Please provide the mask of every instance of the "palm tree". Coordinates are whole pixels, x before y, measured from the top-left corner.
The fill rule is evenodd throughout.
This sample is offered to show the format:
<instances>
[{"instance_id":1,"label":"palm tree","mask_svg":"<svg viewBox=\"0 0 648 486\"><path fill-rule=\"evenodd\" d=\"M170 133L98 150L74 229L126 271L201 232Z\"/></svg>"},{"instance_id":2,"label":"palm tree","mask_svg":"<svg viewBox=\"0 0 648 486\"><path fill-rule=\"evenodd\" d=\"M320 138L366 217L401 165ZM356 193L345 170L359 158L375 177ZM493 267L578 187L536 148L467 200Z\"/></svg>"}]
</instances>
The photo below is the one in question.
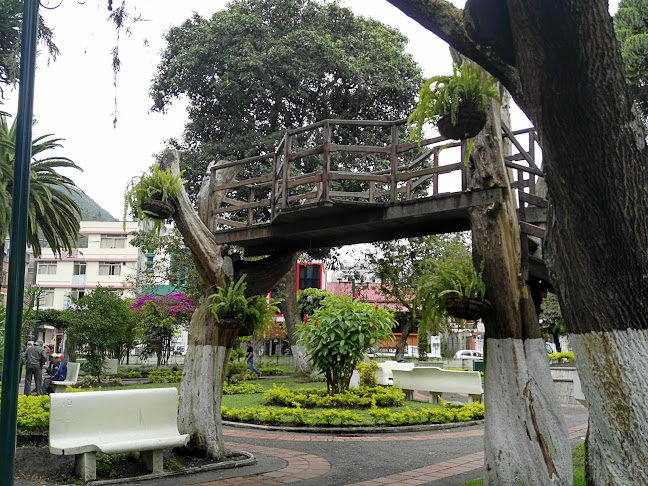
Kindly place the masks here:
<instances>
[{"instance_id":1,"label":"palm tree","mask_svg":"<svg viewBox=\"0 0 648 486\"><path fill-rule=\"evenodd\" d=\"M60 255L63 250L71 251L75 245L78 234L81 210L71 196L76 187L75 183L69 178L59 173L56 169L69 168L81 170L81 168L68 158L55 156L42 158L37 157L45 152L61 147L60 138L53 138L51 133L32 140L32 160L31 164L27 232L27 241L37 257L41 255L41 241L39 237L43 238L54 253ZM4 256L4 244L9 228L15 157L16 124L15 119L10 128L4 115L0 115L0 262Z\"/></svg>"}]
</instances>

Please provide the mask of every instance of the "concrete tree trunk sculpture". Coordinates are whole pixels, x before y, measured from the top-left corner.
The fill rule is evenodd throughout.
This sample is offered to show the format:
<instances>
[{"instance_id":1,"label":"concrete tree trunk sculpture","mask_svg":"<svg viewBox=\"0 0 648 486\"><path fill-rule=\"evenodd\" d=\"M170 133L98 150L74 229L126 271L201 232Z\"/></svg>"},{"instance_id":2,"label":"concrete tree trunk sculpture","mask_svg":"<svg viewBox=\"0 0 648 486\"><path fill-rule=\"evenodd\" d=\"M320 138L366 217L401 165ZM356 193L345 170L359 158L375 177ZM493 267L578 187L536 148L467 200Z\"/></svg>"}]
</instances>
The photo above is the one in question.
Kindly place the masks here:
<instances>
[{"instance_id":1,"label":"concrete tree trunk sculpture","mask_svg":"<svg viewBox=\"0 0 648 486\"><path fill-rule=\"evenodd\" d=\"M484 485L569 485L573 482L570 445L568 434L550 372L548 359L530 290L522 277L519 226L514 195L510 187L504 160L500 110L500 104L491 100L487 108L487 122L483 131L475 138L467 169L469 190L501 188L502 200L491 205L474 207L470 211L474 262L477 268L484 260L483 277L492 309L483 319L486 330L485 404L486 408L485 444L486 471Z\"/></svg>"},{"instance_id":2,"label":"concrete tree trunk sculpture","mask_svg":"<svg viewBox=\"0 0 648 486\"><path fill-rule=\"evenodd\" d=\"M204 222L200 218L192 206L184 189L179 194L172 217L187 246L190 250L198 272L203 291L190 322L188 347L181 385L179 419L179 431L191 434L190 446L214 458L224 458L227 454L222 434L221 403L222 391L230 355L239 333L244 327L243 321L234 327L215 321L206 298L220 286L224 286L233 279L237 279L244 273L248 275L247 296L260 295L268 292L289 269L294 269L294 253L275 255L253 262L245 262L235 257L227 256L227 247L218 244ZM174 174L179 172L179 154L176 150L166 149L159 166L163 169L170 169ZM209 214L205 210L207 191L200 191L198 205L202 216ZM235 173L225 171L223 177L231 179ZM207 177L203 184L210 184Z\"/></svg>"},{"instance_id":3,"label":"concrete tree trunk sculpture","mask_svg":"<svg viewBox=\"0 0 648 486\"><path fill-rule=\"evenodd\" d=\"M546 261L557 291L570 342L576 355L583 391L589 405L590 422L587 453L588 484L624 486L648 478L648 406L648 383L642 370L648 354L648 179L645 131L624 76L624 65L606 0L563 0L555 3L542 0L467 0L464 13L444 0L387 0L470 58L474 60L501 81L537 128L543 151L543 161L551 207L547 226Z\"/></svg>"}]
</instances>

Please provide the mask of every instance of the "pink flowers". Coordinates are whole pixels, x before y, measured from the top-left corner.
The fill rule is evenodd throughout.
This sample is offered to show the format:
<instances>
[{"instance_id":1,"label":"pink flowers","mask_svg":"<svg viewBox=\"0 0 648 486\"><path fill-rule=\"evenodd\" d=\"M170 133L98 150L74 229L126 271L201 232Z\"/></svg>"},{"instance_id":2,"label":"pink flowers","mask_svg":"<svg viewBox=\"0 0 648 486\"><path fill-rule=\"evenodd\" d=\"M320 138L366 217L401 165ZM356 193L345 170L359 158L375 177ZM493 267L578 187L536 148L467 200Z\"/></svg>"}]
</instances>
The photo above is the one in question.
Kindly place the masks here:
<instances>
[{"instance_id":1,"label":"pink flowers","mask_svg":"<svg viewBox=\"0 0 648 486\"><path fill-rule=\"evenodd\" d=\"M140 296L129 308L137 312L148 306L152 306L163 314L168 316L179 317L190 317L195 309L194 302L187 295L182 292L163 295L148 295Z\"/></svg>"},{"instance_id":2,"label":"pink flowers","mask_svg":"<svg viewBox=\"0 0 648 486\"><path fill-rule=\"evenodd\" d=\"M309 321L309 317L307 313L304 317L304 318L303 322L306 323L310 322Z\"/></svg>"}]
</instances>

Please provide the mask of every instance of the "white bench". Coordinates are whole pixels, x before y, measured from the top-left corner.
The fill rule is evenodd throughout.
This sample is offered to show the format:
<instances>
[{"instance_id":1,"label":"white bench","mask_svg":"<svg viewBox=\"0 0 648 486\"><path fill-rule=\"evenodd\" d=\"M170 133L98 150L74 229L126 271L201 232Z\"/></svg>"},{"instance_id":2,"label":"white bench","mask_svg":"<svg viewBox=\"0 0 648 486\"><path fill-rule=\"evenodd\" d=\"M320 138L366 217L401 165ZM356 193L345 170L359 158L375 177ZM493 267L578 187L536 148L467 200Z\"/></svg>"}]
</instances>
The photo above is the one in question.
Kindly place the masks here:
<instances>
[{"instance_id":1,"label":"white bench","mask_svg":"<svg viewBox=\"0 0 648 486\"><path fill-rule=\"evenodd\" d=\"M583 393L580 379L578 373L574 370L573 377L573 398L577 401L582 405L586 407L588 406L586 399Z\"/></svg>"},{"instance_id":2,"label":"white bench","mask_svg":"<svg viewBox=\"0 0 648 486\"><path fill-rule=\"evenodd\" d=\"M409 371L399 370L395 369L392 371L394 384L405 391L407 399L412 400L414 390L429 392L429 403L438 403L442 393L464 393L469 395L470 402L477 401L482 402L483 389L480 372L445 370L437 367L416 367Z\"/></svg>"},{"instance_id":3,"label":"white bench","mask_svg":"<svg viewBox=\"0 0 648 486\"><path fill-rule=\"evenodd\" d=\"M391 360L392 361L388 361L377 363L380 369L375 372L378 384L383 385L393 385L393 370L399 370L408 371L414 369L414 363L408 362L399 362Z\"/></svg>"},{"instance_id":4,"label":"white bench","mask_svg":"<svg viewBox=\"0 0 648 486\"><path fill-rule=\"evenodd\" d=\"M159 473L163 471L163 449L184 446L191 437L187 434L179 434L177 427L178 392L175 387L97 392L85 392L51 395L49 437L50 453L58 455L75 455L75 471L85 482L96 479L96 453L114 454L128 452L140 452L140 459L150 472Z\"/></svg>"},{"instance_id":5,"label":"white bench","mask_svg":"<svg viewBox=\"0 0 648 486\"><path fill-rule=\"evenodd\" d=\"M51 387L54 393L65 393L67 386L72 386L76 384L78 379L80 364L75 362L67 363L67 373L65 381L54 381L51 383Z\"/></svg>"}]
</instances>

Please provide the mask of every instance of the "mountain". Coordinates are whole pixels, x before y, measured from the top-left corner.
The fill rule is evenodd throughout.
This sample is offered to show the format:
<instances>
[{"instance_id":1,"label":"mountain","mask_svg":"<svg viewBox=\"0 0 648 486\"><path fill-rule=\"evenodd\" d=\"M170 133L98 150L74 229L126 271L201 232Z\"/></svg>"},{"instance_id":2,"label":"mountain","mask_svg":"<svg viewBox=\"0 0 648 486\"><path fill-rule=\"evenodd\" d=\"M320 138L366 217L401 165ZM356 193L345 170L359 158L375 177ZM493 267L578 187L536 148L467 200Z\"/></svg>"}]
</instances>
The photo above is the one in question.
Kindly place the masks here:
<instances>
[{"instance_id":1,"label":"mountain","mask_svg":"<svg viewBox=\"0 0 648 486\"><path fill-rule=\"evenodd\" d=\"M81 190L77 189L72 191L72 198L78 205L81 210L81 221L119 221L100 206L91 198Z\"/></svg>"}]
</instances>

